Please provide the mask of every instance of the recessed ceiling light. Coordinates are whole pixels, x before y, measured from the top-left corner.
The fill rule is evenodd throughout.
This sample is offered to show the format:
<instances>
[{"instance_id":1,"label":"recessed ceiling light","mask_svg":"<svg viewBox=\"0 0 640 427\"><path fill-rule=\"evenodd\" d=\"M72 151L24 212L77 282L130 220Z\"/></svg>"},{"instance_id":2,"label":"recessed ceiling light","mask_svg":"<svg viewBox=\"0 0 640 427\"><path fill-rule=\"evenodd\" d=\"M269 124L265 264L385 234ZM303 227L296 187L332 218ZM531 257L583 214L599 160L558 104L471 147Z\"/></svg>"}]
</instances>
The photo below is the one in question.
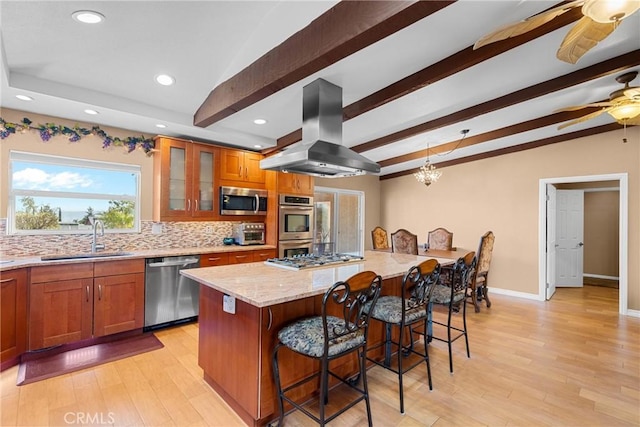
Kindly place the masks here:
<instances>
[{"instance_id":1,"label":"recessed ceiling light","mask_svg":"<svg viewBox=\"0 0 640 427\"><path fill-rule=\"evenodd\" d=\"M85 109L84 111L86 114L95 115L99 114L99 112L95 110L91 109Z\"/></svg>"},{"instance_id":2,"label":"recessed ceiling light","mask_svg":"<svg viewBox=\"0 0 640 427\"><path fill-rule=\"evenodd\" d=\"M167 86L173 85L175 82L175 78L171 76L164 74L159 74L161 75L156 75L155 78L156 82L162 85Z\"/></svg>"},{"instance_id":3,"label":"recessed ceiling light","mask_svg":"<svg viewBox=\"0 0 640 427\"><path fill-rule=\"evenodd\" d=\"M73 13L72 15L73 19L81 23L94 24L102 22L105 18L104 15L94 11L85 10L81 10Z\"/></svg>"},{"instance_id":4,"label":"recessed ceiling light","mask_svg":"<svg viewBox=\"0 0 640 427\"><path fill-rule=\"evenodd\" d=\"M155 126L158 128L165 128L168 127L164 124L156 124Z\"/></svg>"},{"instance_id":5,"label":"recessed ceiling light","mask_svg":"<svg viewBox=\"0 0 640 427\"><path fill-rule=\"evenodd\" d=\"M262 125L267 123L267 120L265 119L259 118L254 120L254 123L258 125Z\"/></svg>"},{"instance_id":6,"label":"recessed ceiling light","mask_svg":"<svg viewBox=\"0 0 640 427\"><path fill-rule=\"evenodd\" d=\"M34 99L31 97L26 95L18 94L20 95L16 95L16 98L21 100L24 101L31 101Z\"/></svg>"},{"instance_id":7,"label":"recessed ceiling light","mask_svg":"<svg viewBox=\"0 0 640 427\"><path fill-rule=\"evenodd\" d=\"M253 148L262 148L262 145L257 144L253 146L255 147Z\"/></svg>"}]
</instances>

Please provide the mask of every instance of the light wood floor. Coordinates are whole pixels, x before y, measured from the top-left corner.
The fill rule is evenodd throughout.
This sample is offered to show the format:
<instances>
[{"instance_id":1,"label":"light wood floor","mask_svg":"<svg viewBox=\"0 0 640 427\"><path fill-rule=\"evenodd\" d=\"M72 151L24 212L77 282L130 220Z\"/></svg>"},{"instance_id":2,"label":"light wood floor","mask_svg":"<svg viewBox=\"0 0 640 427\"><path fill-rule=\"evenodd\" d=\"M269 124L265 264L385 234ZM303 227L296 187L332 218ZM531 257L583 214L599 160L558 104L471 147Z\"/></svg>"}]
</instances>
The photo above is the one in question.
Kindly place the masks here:
<instances>
[{"instance_id":1,"label":"light wood floor","mask_svg":"<svg viewBox=\"0 0 640 427\"><path fill-rule=\"evenodd\" d=\"M405 416L398 412L397 380L394 374L378 367L372 368L368 374L375 426L640 426L640 319L618 316L617 289L587 286L583 288L561 288L550 302L538 302L492 294L493 307L474 314L472 309L468 312L471 359L465 358L463 341L454 343L454 375L449 375L446 345L437 341L430 345L434 390L428 391L425 368L419 366L405 376ZM157 335L165 345L163 349L82 371L19 387L15 386L17 367L6 370L0 377L2 403L1 426L19 425L42 426L88 425L149 426L178 425L243 426L242 422L206 384L197 363L197 324L160 331ZM361 426L365 421L363 403L333 421L333 426ZM286 426L312 425L309 419L296 412L285 419Z\"/></svg>"}]
</instances>

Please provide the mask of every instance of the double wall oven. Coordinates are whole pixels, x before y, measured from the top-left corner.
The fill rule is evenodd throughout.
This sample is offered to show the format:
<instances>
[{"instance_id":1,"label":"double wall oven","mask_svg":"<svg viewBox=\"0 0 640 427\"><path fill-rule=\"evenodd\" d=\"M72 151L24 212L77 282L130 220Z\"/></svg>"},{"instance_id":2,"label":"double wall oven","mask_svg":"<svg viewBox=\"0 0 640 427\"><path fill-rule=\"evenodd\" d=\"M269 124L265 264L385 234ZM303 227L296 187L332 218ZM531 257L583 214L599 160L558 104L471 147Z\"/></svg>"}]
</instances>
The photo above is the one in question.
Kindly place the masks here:
<instances>
[{"instance_id":1,"label":"double wall oven","mask_svg":"<svg viewBox=\"0 0 640 427\"><path fill-rule=\"evenodd\" d=\"M313 244L314 212L313 197L306 196L288 195L283 194L279 196L279 258L296 256L313 253Z\"/></svg>"}]
</instances>

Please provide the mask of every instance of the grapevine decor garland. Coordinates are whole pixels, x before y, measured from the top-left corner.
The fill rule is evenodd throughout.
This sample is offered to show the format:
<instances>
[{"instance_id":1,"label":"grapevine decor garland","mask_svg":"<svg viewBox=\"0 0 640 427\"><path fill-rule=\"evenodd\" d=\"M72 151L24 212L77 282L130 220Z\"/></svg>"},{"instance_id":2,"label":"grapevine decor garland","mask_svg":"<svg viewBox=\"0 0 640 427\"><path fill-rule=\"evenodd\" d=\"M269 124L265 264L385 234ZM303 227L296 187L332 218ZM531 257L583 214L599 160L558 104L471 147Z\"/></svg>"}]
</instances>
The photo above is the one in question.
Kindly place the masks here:
<instances>
[{"instance_id":1,"label":"grapevine decor garland","mask_svg":"<svg viewBox=\"0 0 640 427\"><path fill-rule=\"evenodd\" d=\"M155 144L152 139L141 137L128 137L124 139L111 136L97 126L93 126L91 129L83 128L77 125L73 127L69 127L52 123L33 125L31 120L24 117L20 123L13 123L7 122L0 117L0 139L3 140L18 132L24 133L28 130L33 131L37 131L43 142L49 141L52 137L60 135L67 136L70 142L76 142L85 136L94 135L100 137L103 141L102 147L107 148L111 146L124 146L129 153L139 147L148 155L152 154Z\"/></svg>"}]
</instances>

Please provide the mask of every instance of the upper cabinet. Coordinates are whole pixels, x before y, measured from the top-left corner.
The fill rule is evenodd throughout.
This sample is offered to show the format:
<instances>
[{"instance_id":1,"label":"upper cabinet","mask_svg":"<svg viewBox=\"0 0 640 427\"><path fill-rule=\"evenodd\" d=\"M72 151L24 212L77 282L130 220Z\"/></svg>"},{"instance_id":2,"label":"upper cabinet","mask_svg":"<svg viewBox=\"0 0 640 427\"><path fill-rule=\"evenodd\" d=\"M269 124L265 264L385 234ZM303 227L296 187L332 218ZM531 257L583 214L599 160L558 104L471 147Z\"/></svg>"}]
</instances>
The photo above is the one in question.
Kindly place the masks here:
<instances>
[{"instance_id":1,"label":"upper cabinet","mask_svg":"<svg viewBox=\"0 0 640 427\"><path fill-rule=\"evenodd\" d=\"M265 171L260 168L260 161L263 157L261 154L230 149L220 149L220 157L219 176L221 180L235 181L264 184L265 182Z\"/></svg>"},{"instance_id":2,"label":"upper cabinet","mask_svg":"<svg viewBox=\"0 0 640 427\"><path fill-rule=\"evenodd\" d=\"M194 143L189 141L164 137L159 137L155 140L157 152L154 156L154 196L153 217L154 221L165 221L207 219L213 219L215 215L215 186L214 182L216 158L219 152L219 148L211 145Z\"/></svg>"},{"instance_id":3,"label":"upper cabinet","mask_svg":"<svg viewBox=\"0 0 640 427\"><path fill-rule=\"evenodd\" d=\"M309 195L313 197L314 189L314 177L309 175L303 175L292 173L287 173L279 172L277 177L278 181L278 193L289 194Z\"/></svg>"}]
</instances>

